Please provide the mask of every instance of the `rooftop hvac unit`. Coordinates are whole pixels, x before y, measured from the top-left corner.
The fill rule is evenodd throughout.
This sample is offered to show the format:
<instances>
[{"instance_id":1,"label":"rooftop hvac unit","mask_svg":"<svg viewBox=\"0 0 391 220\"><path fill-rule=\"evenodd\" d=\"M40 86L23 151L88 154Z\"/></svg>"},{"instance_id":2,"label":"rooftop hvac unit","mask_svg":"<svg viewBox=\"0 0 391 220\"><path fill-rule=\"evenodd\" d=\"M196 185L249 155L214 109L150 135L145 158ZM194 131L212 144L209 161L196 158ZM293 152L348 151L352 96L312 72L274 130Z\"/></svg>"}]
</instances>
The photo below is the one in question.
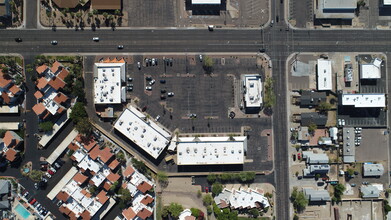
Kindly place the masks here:
<instances>
[{"instance_id":1,"label":"rooftop hvac unit","mask_svg":"<svg viewBox=\"0 0 391 220\"><path fill-rule=\"evenodd\" d=\"M231 153L234 154L234 150L231 150Z\"/></svg>"},{"instance_id":2,"label":"rooftop hvac unit","mask_svg":"<svg viewBox=\"0 0 391 220\"><path fill-rule=\"evenodd\" d=\"M156 149L154 146L153 148L154 152Z\"/></svg>"},{"instance_id":3,"label":"rooftop hvac unit","mask_svg":"<svg viewBox=\"0 0 391 220\"><path fill-rule=\"evenodd\" d=\"M242 151L240 150L237 152L242 153Z\"/></svg>"},{"instance_id":4,"label":"rooftop hvac unit","mask_svg":"<svg viewBox=\"0 0 391 220\"><path fill-rule=\"evenodd\" d=\"M147 132L146 131L145 127L143 130L143 133Z\"/></svg>"},{"instance_id":5,"label":"rooftop hvac unit","mask_svg":"<svg viewBox=\"0 0 391 220\"><path fill-rule=\"evenodd\" d=\"M147 143L147 147L150 147L151 143Z\"/></svg>"},{"instance_id":6,"label":"rooftop hvac unit","mask_svg":"<svg viewBox=\"0 0 391 220\"><path fill-rule=\"evenodd\" d=\"M197 153L198 149L197 151L197 148L194 148L194 152Z\"/></svg>"},{"instance_id":7,"label":"rooftop hvac unit","mask_svg":"<svg viewBox=\"0 0 391 220\"><path fill-rule=\"evenodd\" d=\"M130 129L130 127L127 127L128 132Z\"/></svg>"},{"instance_id":8,"label":"rooftop hvac unit","mask_svg":"<svg viewBox=\"0 0 391 220\"><path fill-rule=\"evenodd\" d=\"M137 125L135 128L134 126L134 130L138 130L138 129Z\"/></svg>"},{"instance_id":9,"label":"rooftop hvac unit","mask_svg":"<svg viewBox=\"0 0 391 220\"><path fill-rule=\"evenodd\" d=\"M129 125L132 125L132 122L129 122Z\"/></svg>"},{"instance_id":10,"label":"rooftop hvac unit","mask_svg":"<svg viewBox=\"0 0 391 220\"><path fill-rule=\"evenodd\" d=\"M186 148L187 153L191 152L190 151L189 147Z\"/></svg>"},{"instance_id":11,"label":"rooftop hvac unit","mask_svg":"<svg viewBox=\"0 0 391 220\"><path fill-rule=\"evenodd\" d=\"M204 153L206 153L206 147L204 147Z\"/></svg>"},{"instance_id":12,"label":"rooftop hvac unit","mask_svg":"<svg viewBox=\"0 0 391 220\"><path fill-rule=\"evenodd\" d=\"M122 125L123 121L121 119L119 122L119 125Z\"/></svg>"},{"instance_id":13,"label":"rooftop hvac unit","mask_svg":"<svg viewBox=\"0 0 391 220\"><path fill-rule=\"evenodd\" d=\"M113 100L113 98L110 98L111 103Z\"/></svg>"},{"instance_id":14,"label":"rooftop hvac unit","mask_svg":"<svg viewBox=\"0 0 391 220\"><path fill-rule=\"evenodd\" d=\"M158 147L157 146L157 150L160 150L162 148Z\"/></svg>"},{"instance_id":15,"label":"rooftop hvac unit","mask_svg":"<svg viewBox=\"0 0 391 220\"><path fill-rule=\"evenodd\" d=\"M114 72L114 69L111 69L112 72Z\"/></svg>"},{"instance_id":16,"label":"rooftop hvac unit","mask_svg":"<svg viewBox=\"0 0 391 220\"><path fill-rule=\"evenodd\" d=\"M157 141L157 137L154 137L154 141Z\"/></svg>"},{"instance_id":17,"label":"rooftop hvac unit","mask_svg":"<svg viewBox=\"0 0 391 220\"><path fill-rule=\"evenodd\" d=\"M140 137L143 138L144 138L144 135L142 133Z\"/></svg>"},{"instance_id":18,"label":"rooftop hvac unit","mask_svg":"<svg viewBox=\"0 0 391 220\"><path fill-rule=\"evenodd\" d=\"M182 154L182 152L179 152L180 157Z\"/></svg>"}]
</instances>

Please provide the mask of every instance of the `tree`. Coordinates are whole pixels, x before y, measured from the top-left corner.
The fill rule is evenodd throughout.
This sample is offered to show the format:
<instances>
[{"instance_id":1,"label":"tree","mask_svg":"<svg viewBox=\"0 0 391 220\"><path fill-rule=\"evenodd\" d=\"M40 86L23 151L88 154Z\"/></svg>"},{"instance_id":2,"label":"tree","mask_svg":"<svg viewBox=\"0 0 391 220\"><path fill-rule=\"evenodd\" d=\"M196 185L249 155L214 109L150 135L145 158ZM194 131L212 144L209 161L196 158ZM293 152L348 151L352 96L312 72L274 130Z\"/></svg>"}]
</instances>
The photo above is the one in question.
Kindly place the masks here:
<instances>
[{"instance_id":1,"label":"tree","mask_svg":"<svg viewBox=\"0 0 391 220\"><path fill-rule=\"evenodd\" d=\"M116 155L117 160L119 160L121 162L125 161L125 154L121 151L119 151Z\"/></svg>"},{"instance_id":2,"label":"tree","mask_svg":"<svg viewBox=\"0 0 391 220\"><path fill-rule=\"evenodd\" d=\"M260 215L259 211L257 210L259 209L253 208L248 211L248 212L251 217L256 218Z\"/></svg>"},{"instance_id":3,"label":"tree","mask_svg":"<svg viewBox=\"0 0 391 220\"><path fill-rule=\"evenodd\" d=\"M99 14L98 13L98 10L94 9L93 9L92 13L95 15Z\"/></svg>"},{"instance_id":4,"label":"tree","mask_svg":"<svg viewBox=\"0 0 391 220\"><path fill-rule=\"evenodd\" d=\"M88 16L89 18L93 17L93 13L92 12L88 12Z\"/></svg>"},{"instance_id":5,"label":"tree","mask_svg":"<svg viewBox=\"0 0 391 220\"><path fill-rule=\"evenodd\" d=\"M318 111L325 112L329 111L332 107L332 105L330 103L326 102L321 102L317 107Z\"/></svg>"},{"instance_id":6,"label":"tree","mask_svg":"<svg viewBox=\"0 0 391 220\"><path fill-rule=\"evenodd\" d=\"M340 201L344 191L345 191L345 186L342 184L338 183L338 184L334 186L334 196L336 199L336 201Z\"/></svg>"},{"instance_id":7,"label":"tree","mask_svg":"<svg viewBox=\"0 0 391 220\"><path fill-rule=\"evenodd\" d=\"M212 207L211 206L207 206L207 215L211 215L212 213Z\"/></svg>"},{"instance_id":8,"label":"tree","mask_svg":"<svg viewBox=\"0 0 391 220\"><path fill-rule=\"evenodd\" d=\"M210 194L206 194L203 198L203 200L202 198L204 206L208 206L212 204L213 200L212 196Z\"/></svg>"},{"instance_id":9,"label":"tree","mask_svg":"<svg viewBox=\"0 0 391 220\"><path fill-rule=\"evenodd\" d=\"M213 59L211 57L207 56L204 57L203 68L207 74L209 74L213 72Z\"/></svg>"},{"instance_id":10,"label":"tree","mask_svg":"<svg viewBox=\"0 0 391 220\"><path fill-rule=\"evenodd\" d=\"M129 190L127 189L125 189L121 187L118 192L120 199L120 200L124 201L125 205L126 204L131 200L131 194Z\"/></svg>"},{"instance_id":11,"label":"tree","mask_svg":"<svg viewBox=\"0 0 391 220\"><path fill-rule=\"evenodd\" d=\"M54 126L53 122L49 121L45 122L39 123L39 128L45 132L49 132L53 130L53 126Z\"/></svg>"},{"instance_id":12,"label":"tree","mask_svg":"<svg viewBox=\"0 0 391 220\"><path fill-rule=\"evenodd\" d=\"M308 205L308 201L305 196L303 192L301 191L299 192L295 186L291 194L291 200L295 209L300 212L300 211L304 210L307 205Z\"/></svg>"},{"instance_id":13,"label":"tree","mask_svg":"<svg viewBox=\"0 0 391 220\"><path fill-rule=\"evenodd\" d=\"M229 173L224 173L220 175L220 178L222 182L228 182L232 180L233 179L231 174Z\"/></svg>"},{"instance_id":14,"label":"tree","mask_svg":"<svg viewBox=\"0 0 391 220\"><path fill-rule=\"evenodd\" d=\"M274 93L273 86L274 82L272 78L268 77L265 82L265 88L264 103L264 107L266 108L270 108L274 106L276 102L276 98Z\"/></svg>"},{"instance_id":15,"label":"tree","mask_svg":"<svg viewBox=\"0 0 391 220\"><path fill-rule=\"evenodd\" d=\"M93 194L96 192L97 188L95 185L91 185L89 188L90 193Z\"/></svg>"},{"instance_id":16,"label":"tree","mask_svg":"<svg viewBox=\"0 0 391 220\"><path fill-rule=\"evenodd\" d=\"M107 19L108 15L108 14L109 13L105 12L102 14L105 19Z\"/></svg>"},{"instance_id":17,"label":"tree","mask_svg":"<svg viewBox=\"0 0 391 220\"><path fill-rule=\"evenodd\" d=\"M200 216L201 211L199 209L195 208L191 208L190 211L191 209L191 215L197 218Z\"/></svg>"},{"instance_id":18,"label":"tree","mask_svg":"<svg viewBox=\"0 0 391 220\"><path fill-rule=\"evenodd\" d=\"M41 181L43 173L42 171L38 170L31 170L30 175L29 174L30 179L36 182L37 182Z\"/></svg>"},{"instance_id":19,"label":"tree","mask_svg":"<svg viewBox=\"0 0 391 220\"><path fill-rule=\"evenodd\" d=\"M217 182L213 184L212 187L212 196L214 197L218 195L222 192L223 188L223 185L220 183Z\"/></svg>"},{"instance_id":20,"label":"tree","mask_svg":"<svg viewBox=\"0 0 391 220\"><path fill-rule=\"evenodd\" d=\"M89 120L88 118L80 118L75 127L76 130L80 133L87 136L91 133L92 129L92 125Z\"/></svg>"},{"instance_id":21,"label":"tree","mask_svg":"<svg viewBox=\"0 0 391 220\"><path fill-rule=\"evenodd\" d=\"M145 162L140 161L135 158L132 158L131 161L134 167L140 172L144 174L147 174L148 170L148 169L144 163Z\"/></svg>"},{"instance_id":22,"label":"tree","mask_svg":"<svg viewBox=\"0 0 391 220\"><path fill-rule=\"evenodd\" d=\"M207 179L208 183L212 184L217 180L217 176L214 174L209 174L207 177Z\"/></svg>"},{"instance_id":23,"label":"tree","mask_svg":"<svg viewBox=\"0 0 391 220\"><path fill-rule=\"evenodd\" d=\"M81 118L86 118L88 116L83 103L79 102L76 102L72 109L72 112L70 114L70 118L77 124L79 120L83 119Z\"/></svg>"},{"instance_id":24,"label":"tree","mask_svg":"<svg viewBox=\"0 0 391 220\"><path fill-rule=\"evenodd\" d=\"M115 10L114 14L119 16L120 14L121 16L121 11L117 9L118 10Z\"/></svg>"},{"instance_id":25,"label":"tree","mask_svg":"<svg viewBox=\"0 0 391 220\"><path fill-rule=\"evenodd\" d=\"M388 200L383 200L383 207L385 215L385 217L388 213L389 212L391 211L391 206L389 204Z\"/></svg>"},{"instance_id":26,"label":"tree","mask_svg":"<svg viewBox=\"0 0 391 220\"><path fill-rule=\"evenodd\" d=\"M4 138L5 134L7 131L8 130L0 129L0 138Z\"/></svg>"},{"instance_id":27,"label":"tree","mask_svg":"<svg viewBox=\"0 0 391 220\"><path fill-rule=\"evenodd\" d=\"M167 218L169 214L169 211L168 206L164 206L162 210L162 214L160 215L164 218Z\"/></svg>"},{"instance_id":28,"label":"tree","mask_svg":"<svg viewBox=\"0 0 391 220\"><path fill-rule=\"evenodd\" d=\"M198 190L197 193L197 197L200 198L201 198L202 194L201 190Z\"/></svg>"},{"instance_id":29,"label":"tree","mask_svg":"<svg viewBox=\"0 0 391 220\"><path fill-rule=\"evenodd\" d=\"M164 185L168 184L168 177L166 172L162 171L158 171L157 174L157 178L160 184Z\"/></svg>"},{"instance_id":30,"label":"tree","mask_svg":"<svg viewBox=\"0 0 391 220\"><path fill-rule=\"evenodd\" d=\"M293 220L299 220L299 217L295 214L293 218Z\"/></svg>"},{"instance_id":31,"label":"tree","mask_svg":"<svg viewBox=\"0 0 391 220\"><path fill-rule=\"evenodd\" d=\"M171 203L168 208L168 210L170 213L172 217L177 218L179 217L180 213L184 210L182 206L183 205L181 205L177 203Z\"/></svg>"},{"instance_id":32,"label":"tree","mask_svg":"<svg viewBox=\"0 0 391 220\"><path fill-rule=\"evenodd\" d=\"M347 170L348 176L353 176L354 174L354 170L351 168L350 168Z\"/></svg>"},{"instance_id":33,"label":"tree","mask_svg":"<svg viewBox=\"0 0 391 220\"><path fill-rule=\"evenodd\" d=\"M311 133L315 132L316 128L317 130L317 125L315 123L311 122L308 126L308 130L310 134Z\"/></svg>"}]
</instances>

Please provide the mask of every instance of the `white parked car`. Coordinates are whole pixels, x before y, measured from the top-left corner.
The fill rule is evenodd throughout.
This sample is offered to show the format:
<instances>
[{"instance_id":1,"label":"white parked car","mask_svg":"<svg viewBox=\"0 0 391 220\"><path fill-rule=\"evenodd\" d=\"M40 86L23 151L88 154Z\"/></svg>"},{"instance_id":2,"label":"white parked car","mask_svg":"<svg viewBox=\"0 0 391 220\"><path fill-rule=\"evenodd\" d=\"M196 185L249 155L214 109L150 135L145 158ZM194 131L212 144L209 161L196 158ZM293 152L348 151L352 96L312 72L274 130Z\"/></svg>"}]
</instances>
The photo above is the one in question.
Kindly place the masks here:
<instances>
[{"instance_id":1,"label":"white parked car","mask_svg":"<svg viewBox=\"0 0 391 220\"><path fill-rule=\"evenodd\" d=\"M158 121L159 120L161 116L159 114L155 119L155 121Z\"/></svg>"},{"instance_id":2,"label":"white parked car","mask_svg":"<svg viewBox=\"0 0 391 220\"><path fill-rule=\"evenodd\" d=\"M99 42L97 41L99 41L99 37L93 37L93 41Z\"/></svg>"},{"instance_id":3,"label":"white parked car","mask_svg":"<svg viewBox=\"0 0 391 220\"><path fill-rule=\"evenodd\" d=\"M174 95L174 93L173 92L168 92L167 94L169 97L173 97Z\"/></svg>"},{"instance_id":4,"label":"white parked car","mask_svg":"<svg viewBox=\"0 0 391 220\"><path fill-rule=\"evenodd\" d=\"M152 91L152 87L151 86L147 86L146 89L146 90L151 91Z\"/></svg>"},{"instance_id":5,"label":"white parked car","mask_svg":"<svg viewBox=\"0 0 391 220\"><path fill-rule=\"evenodd\" d=\"M150 85L148 86L151 86L156 82L153 78L148 84Z\"/></svg>"},{"instance_id":6,"label":"white parked car","mask_svg":"<svg viewBox=\"0 0 391 220\"><path fill-rule=\"evenodd\" d=\"M48 173L45 173L45 175L49 178L53 177Z\"/></svg>"}]
</instances>

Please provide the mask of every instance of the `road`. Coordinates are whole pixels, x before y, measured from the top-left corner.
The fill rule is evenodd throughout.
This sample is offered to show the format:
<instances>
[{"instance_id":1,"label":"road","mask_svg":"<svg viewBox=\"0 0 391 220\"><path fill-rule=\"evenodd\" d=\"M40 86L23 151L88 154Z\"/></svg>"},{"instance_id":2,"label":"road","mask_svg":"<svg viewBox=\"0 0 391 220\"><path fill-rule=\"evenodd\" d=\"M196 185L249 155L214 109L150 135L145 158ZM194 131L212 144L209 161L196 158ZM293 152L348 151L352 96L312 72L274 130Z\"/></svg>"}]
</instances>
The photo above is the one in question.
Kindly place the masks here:
<instances>
[{"instance_id":1,"label":"road","mask_svg":"<svg viewBox=\"0 0 391 220\"><path fill-rule=\"evenodd\" d=\"M387 54L391 47L391 32L386 30L298 30L286 29L286 24L284 23L283 8L279 1L272 1L272 19L279 15L279 22L275 22L273 27L267 27L263 30L250 30L216 29L212 32L202 29L164 29L110 30L98 30L94 32L87 29L83 31L65 30L36 30L36 10L33 6L33 13L28 12L26 17L28 18L27 29L13 30L1 30L0 39L0 45L3 53L20 53L25 57L26 63L30 63L34 55L45 53L82 53L86 54L109 53L192 53L231 53L250 52L257 53L265 44L266 54L272 59L273 69L273 76L275 80L275 92L277 96L278 108L274 109L273 115L275 156L275 180L277 192L276 201L277 219L289 219L289 189L287 156L287 123L285 62L288 55L295 52L383 52ZM31 111L26 116L27 132L36 130L36 119ZM27 109L31 109L33 99L28 92L27 97ZM37 141L30 138L26 140L29 145L33 145ZM22 37L23 43L14 42L14 37ZM100 42L93 42L92 37L100 37ZM57 40L59 45L51 45L50 40ZM116 48L119 44L124 45L123 51ZM27 82L28 89L33 89L32 83Z\"/></svg>"}]
</instances>

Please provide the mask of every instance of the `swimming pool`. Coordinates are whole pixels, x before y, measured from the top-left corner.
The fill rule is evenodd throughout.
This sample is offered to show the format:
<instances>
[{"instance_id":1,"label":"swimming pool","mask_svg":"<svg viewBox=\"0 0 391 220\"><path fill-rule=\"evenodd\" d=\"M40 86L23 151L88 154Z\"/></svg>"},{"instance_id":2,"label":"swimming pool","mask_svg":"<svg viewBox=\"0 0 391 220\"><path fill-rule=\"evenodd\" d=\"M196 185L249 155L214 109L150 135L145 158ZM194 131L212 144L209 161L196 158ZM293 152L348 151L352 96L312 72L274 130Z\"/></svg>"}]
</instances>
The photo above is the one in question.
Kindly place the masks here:
<instances>
[{"instance_id":1,"label":"swimming pool","mask_svg":"<svg viewBox=\"0 0 391 220\"><path fill-rule=\"evenodd\" d=\"M21 216L25 219L29 218L31 214L30 215L30 211L29 213L28 210L19 204L15 207L15 211Z\"/></svg>"}]
</instances>

